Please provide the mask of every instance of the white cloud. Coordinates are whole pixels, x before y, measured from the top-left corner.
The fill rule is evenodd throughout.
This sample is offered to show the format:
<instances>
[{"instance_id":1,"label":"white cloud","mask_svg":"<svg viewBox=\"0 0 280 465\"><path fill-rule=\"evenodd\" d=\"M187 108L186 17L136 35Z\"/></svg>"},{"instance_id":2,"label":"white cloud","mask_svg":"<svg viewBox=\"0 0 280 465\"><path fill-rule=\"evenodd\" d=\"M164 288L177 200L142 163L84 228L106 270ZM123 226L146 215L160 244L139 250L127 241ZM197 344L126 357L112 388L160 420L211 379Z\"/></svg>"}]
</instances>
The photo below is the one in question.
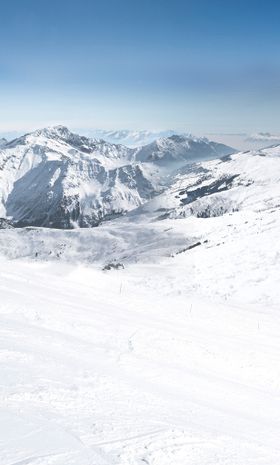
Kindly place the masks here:
<instances>
[{"instance_id":1,"label":"white cloud","mask_svg":"<svg viewBox=\"0 0 280 465\"><path fill-rule=\"evenodd\" d=\"M273 143L280 142L280 133L279 135L268 133L270 132L258 132L260 133L253 134L249 136L248 136L246 140L250 142L262 142Z\"/></svg>"}]
</instances>

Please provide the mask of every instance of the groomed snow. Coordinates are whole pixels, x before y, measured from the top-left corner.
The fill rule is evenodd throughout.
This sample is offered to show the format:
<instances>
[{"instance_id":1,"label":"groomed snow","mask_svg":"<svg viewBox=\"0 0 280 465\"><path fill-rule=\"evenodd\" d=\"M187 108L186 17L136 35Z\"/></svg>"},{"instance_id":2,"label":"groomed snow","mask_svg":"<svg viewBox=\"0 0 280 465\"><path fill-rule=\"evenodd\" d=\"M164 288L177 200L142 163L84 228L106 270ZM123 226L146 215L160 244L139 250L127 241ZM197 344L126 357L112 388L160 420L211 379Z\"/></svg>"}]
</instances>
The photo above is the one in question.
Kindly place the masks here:
<instances>
[{"instance_id":1,"label":"groomed snow","mask_svg":"<svg viewBox=\"0 0 280 465\"><path fill-rule=\"evenodd\" d=\"M50 262L46 263L1 260L0 276L1 302L0 358L1 364L0 464L7 465L98 465L104 464L135 465L225 465L276 465L280 458L279 433L279 412L280 406L279 339L280 321L278 309L273 307L214 303L190 293L174 291L172 283L158 265L135 265L117 272L104 272L96 268ZM151 286L155 274L160 288ZM173 266L174 275L179 271Z\"/></svg>"}]
</instances>

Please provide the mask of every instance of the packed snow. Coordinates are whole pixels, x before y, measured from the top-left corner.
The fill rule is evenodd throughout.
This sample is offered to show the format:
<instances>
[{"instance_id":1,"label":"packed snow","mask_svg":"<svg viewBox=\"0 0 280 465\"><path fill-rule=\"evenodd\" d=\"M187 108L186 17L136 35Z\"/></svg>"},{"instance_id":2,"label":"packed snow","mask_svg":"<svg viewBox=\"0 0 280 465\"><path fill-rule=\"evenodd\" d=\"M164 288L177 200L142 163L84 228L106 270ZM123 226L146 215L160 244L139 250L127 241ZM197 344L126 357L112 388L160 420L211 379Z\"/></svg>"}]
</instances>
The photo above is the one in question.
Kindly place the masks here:
<instances>
[{"instance_id":1,"label":"packed snow","mask_svg":"<svg viewBox=\"0 0 280 465\"><path fill-rule=\"evenodd\" d=\"M279 307L266 303L250 304L253 296L249 293L249 300L242 294L242 304L216 302L215 286L210 300L203 298L197 289L177 285L189 281L190 261L194 263L197 252L194 248L186 262L132 265L123 270L107 272L91 267L67 265L60 262L1 261L1 397L1 441L0 464L63 465L140 464L167 465L266 464L277 464L280 458L279 437ZM238 287L239 277L228 276L230 263L226 262L224 283ZM258 286L258 279L252 274L251 279ZM202 287L204 276L198 276Z\"/></svg>"}]
</instances>

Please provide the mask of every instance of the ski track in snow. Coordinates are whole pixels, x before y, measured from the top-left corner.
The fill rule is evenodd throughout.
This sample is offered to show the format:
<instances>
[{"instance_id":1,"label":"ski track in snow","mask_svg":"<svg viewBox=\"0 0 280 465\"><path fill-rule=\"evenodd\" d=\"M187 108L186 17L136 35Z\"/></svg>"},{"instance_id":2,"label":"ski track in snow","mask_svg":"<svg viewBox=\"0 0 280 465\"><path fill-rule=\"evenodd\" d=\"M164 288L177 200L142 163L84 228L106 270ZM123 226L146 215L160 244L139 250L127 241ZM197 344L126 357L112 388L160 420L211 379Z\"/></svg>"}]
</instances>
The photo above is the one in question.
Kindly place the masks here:
<instances>
[{"instance_id":1,"label":"ski track in snow","mask_svg":"<svg viewBox=\"0 0 280 465\"><path fill-rule=\"evenodd\" d=\"M133 465L218 465L277 465L280 460L279 432L280 422L278 413L280 408L279 335L280 323L278 309L273 306L267 312L262 306L244 302L243 306L235 304L216 302L182 291L181 295L165 288L168 284L166 268L159 265L134 265L124 271L104 273L97 267L74 266L69 264L1 260L0 269L1 310L0 353L1 378L0 391L1 418L0 423L0 465L99 465L106 464ZM170 280L177 280L168 268Z\"/></svg>"}]
</instances>

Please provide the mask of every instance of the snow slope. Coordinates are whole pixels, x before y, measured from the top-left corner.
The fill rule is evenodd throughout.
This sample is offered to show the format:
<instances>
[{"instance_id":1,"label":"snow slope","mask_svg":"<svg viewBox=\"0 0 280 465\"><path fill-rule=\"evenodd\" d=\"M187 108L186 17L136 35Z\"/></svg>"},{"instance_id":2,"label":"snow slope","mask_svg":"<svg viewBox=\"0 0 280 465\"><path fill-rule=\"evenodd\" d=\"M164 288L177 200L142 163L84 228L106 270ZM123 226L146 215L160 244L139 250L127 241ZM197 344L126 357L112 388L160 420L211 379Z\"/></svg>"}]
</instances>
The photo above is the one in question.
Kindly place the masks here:
<instances>
[{"instance_id":1,"label":"snow slope","mask_svg":"<svg viewBox=\"0 0 280 465\"><path fill-rule=\"evenodd\" d=\"M0 463L4 465L141 465L214 465L218 463L230 465L276 465L280 458L279 435L279 336L280 324L278 308L259 305L251 306L243 302L242 307L230 304L213 303L184 290L175 293L163 267L156 265L135 265L125 270L106 273L94 268L74 267L61 264L2 260L0 266L1 307L0 346L1 377L0 382ZM179 269L174 265L168 268L170 277L176 278ZM150 286L155 274L161 288Z\"/></svg>"}]
</instances>

